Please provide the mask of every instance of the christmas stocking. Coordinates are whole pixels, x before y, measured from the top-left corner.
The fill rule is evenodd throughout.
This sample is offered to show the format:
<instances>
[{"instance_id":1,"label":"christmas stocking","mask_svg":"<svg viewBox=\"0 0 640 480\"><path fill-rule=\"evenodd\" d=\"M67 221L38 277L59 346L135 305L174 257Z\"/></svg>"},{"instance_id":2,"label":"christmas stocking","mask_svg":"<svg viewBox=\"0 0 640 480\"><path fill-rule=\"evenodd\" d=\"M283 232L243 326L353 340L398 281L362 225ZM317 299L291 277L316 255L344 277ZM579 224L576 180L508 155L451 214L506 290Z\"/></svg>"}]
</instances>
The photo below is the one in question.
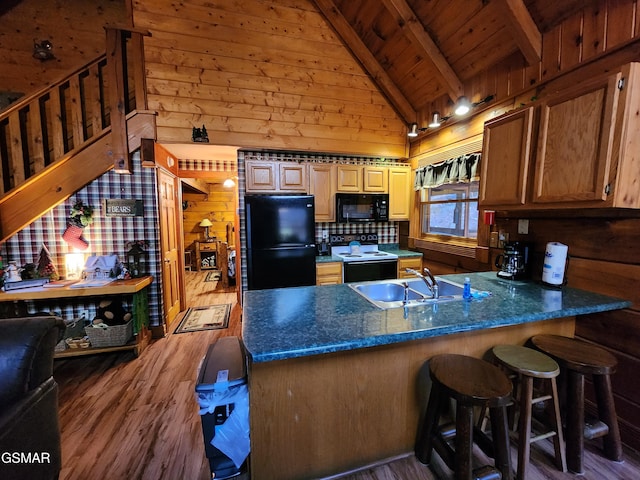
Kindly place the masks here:
<instances>
[{"instance_id":1,"label":"christmas stocking","mask_svg":"<svg viewBox=\"0 0 640 480\"><path fill-rule=\"evenodd\" d=\"M81 227L73 225L68 225L65 231L62 236L63 240L68 244L73 247L79 250L86 250L89 244L82 236L83 230Z\"/></svg>"}]
</instances>

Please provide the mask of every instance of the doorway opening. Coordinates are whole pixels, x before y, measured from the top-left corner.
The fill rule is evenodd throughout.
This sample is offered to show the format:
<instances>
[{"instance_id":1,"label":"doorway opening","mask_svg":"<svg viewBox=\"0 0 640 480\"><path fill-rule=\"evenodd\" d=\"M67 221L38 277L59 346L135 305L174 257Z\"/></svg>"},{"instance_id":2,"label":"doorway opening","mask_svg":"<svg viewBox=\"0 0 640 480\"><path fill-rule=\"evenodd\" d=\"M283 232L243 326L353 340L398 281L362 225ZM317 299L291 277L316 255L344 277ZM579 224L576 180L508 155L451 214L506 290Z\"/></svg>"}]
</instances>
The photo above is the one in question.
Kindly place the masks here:
<instances>
[{"instance_id":1,"label":"doorway opening","mask_svg":"<svg viewBox=\"0 0 640 480\"><path fill-rule=\"evenodd\" d=\"M226 303L238 304L237 263L238 229L239 219L237 215L238 195L237 184L223 183L226 179L218 176L195 178L181 178L183 237L185 261L184 277L186 308Z\"/></svg>"}]
</instances>

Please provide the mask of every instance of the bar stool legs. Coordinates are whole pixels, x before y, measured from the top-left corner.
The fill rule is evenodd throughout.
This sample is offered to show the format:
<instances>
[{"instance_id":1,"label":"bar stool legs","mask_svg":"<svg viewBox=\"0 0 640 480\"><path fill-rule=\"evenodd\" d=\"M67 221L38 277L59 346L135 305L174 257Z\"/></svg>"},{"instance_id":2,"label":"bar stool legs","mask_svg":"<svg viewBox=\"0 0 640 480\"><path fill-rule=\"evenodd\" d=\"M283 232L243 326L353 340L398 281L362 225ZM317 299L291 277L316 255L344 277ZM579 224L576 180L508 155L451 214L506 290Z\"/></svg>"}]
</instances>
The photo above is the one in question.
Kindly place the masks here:
<instances>
[{"instance_id":1,"label":"bar stool legs","mask_svg":"<svg viewBox=\"0 0 640 480\"><path fill-rule=\"evenodd\" d=\"M511 345L500 345L493 348L492 352L498 364L513 374L517 375L517 383L519 387L519 393L517 401L519 413L518 429L518 453L517 480L526 480L530 457L530 444L553 436L556 465L559 470L566 472L567 468L566 464L556 379L560 372L559 366L554 360L538 351L521 346ZM532 423L533 405L542 401L551 401L552 408L548 408L550 419L549 431L532 437ZM534 399L534 378L548 383L551 393Z\"/></svg>"},{"instance_id":2,"label":"bar stool legs","mask_svg":"<svg viewBox=\"0 0 640 480\"><path fill-rule=\"evenodd\" d=\"M570 470L576 473L583 473L583 458L585 431L585 412L584 375L592 375L595 391L600 425L589 433L589 438L603 437L603 449L606 457L615 461L621 461L623 456L619 429L612 392L610 377L616 371L617 359L607 351L587 342L571 338L554 335L538 335L531 338L532 344L538 349L556 359L566 372L567 380L567 394L569 407L566 414L567 463Z\"/></svg>"},{"instance_id":3,"label":"bar stool legs","mask_svg":"<svg viewBox=\"0 0 640 480\"><path fill-rule=\"evenodd\" d=\"M506 406L510 400L511 385L507 376L495 366L485 361L461 355L446 354L433 357L429 362L430 377L433 383L424 420L420 426L415 448L415 453L418 460L425 464L430 464L434 448L444 461L455 473L455 480L470 480L477 478L488 480L501 478L507 480L512 478L510 461L506 415ZM456 416L454 450L447 444L451 439L450 430L446 433L440 426L440 418L450 398L456 399ZM491 441L478 429L474 428L474 407L488 408L491 415L492 437ZM483 467L474 471L472 463L472 451L474 439L481 449L495 460L495 467Z\"/></svg>"}]
</instances>

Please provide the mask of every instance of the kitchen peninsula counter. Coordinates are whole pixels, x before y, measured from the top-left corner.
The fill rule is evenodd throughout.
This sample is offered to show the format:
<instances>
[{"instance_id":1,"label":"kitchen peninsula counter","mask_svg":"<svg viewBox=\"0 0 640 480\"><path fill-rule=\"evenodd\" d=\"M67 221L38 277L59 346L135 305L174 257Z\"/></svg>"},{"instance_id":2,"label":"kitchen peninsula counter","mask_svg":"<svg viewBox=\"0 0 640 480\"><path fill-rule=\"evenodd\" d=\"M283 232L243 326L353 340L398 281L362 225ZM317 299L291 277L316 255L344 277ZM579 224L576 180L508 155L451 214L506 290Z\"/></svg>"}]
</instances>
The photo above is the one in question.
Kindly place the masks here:
<instances>
[{"instance_id":1,"label":"kitchen peninsula counter","mask_svg":"<svg viewBox=\"0 0 640 480\"><path fill-rule=\"evenodd\" d=\"M491 296L485 298L387 310L378 309L345 284L245 292L243 310L243 338L249 357L249 376L251 431L251 469L253 478L285 480L328 476L356 469L412 452L419 418L426 405L425 362L434 355L447 352L482 357L493 346L499 344L524 344L532 335L547 333L574 336L575 316L629 307L631 302L571 288L554 290L533 282L510 282L496 278L495 271L469 274L446 275L442 277L460 283L469 275L473 289L491 292Z\"/></svg>"},{"instance_id":2,"label":"kitchen peninsula counter","mask_svg":"<svg viewBox=\"0 0 640 480\"><path fill-rule=\"evenodd\" d=\"M303 287L245 292L243 308L243 340L253 362L264 362L402 342L463 332L515 325L545 320L625 308L631 305L629 301L570 288L553 289L534 282L515 282L498 279L495 272L447 275L442 277L461 284L466 276L470 277L473 289L491 292L491 297L413 307L382 310L373 305L345 284L316 287Z\"/></svg>"}]
</instances>

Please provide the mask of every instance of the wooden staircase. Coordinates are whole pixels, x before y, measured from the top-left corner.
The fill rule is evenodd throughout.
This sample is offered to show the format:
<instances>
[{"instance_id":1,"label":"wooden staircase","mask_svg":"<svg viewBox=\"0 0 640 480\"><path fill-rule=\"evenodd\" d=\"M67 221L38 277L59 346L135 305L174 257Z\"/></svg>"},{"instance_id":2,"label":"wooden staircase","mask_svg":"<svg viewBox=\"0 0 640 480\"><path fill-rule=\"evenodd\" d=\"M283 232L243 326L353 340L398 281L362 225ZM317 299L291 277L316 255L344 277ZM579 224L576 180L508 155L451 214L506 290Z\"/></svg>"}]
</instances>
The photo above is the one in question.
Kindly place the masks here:
<instances>
[{"instance_id":1,"label":"wooden staircase","mask_svg":"<svg viewBox=\"0 0 640 480\"><path fill-rule=\"evenodd\" d=\"M0 243L4 241L65 200L89 183L113 168L120 173L130 173L130 153L140 148L141 139L155 139L155 114L146 109L142 39L145 32L106 28L106 53L62 80L13 104L0 114Z\"/></svg>"}]
</instances>

